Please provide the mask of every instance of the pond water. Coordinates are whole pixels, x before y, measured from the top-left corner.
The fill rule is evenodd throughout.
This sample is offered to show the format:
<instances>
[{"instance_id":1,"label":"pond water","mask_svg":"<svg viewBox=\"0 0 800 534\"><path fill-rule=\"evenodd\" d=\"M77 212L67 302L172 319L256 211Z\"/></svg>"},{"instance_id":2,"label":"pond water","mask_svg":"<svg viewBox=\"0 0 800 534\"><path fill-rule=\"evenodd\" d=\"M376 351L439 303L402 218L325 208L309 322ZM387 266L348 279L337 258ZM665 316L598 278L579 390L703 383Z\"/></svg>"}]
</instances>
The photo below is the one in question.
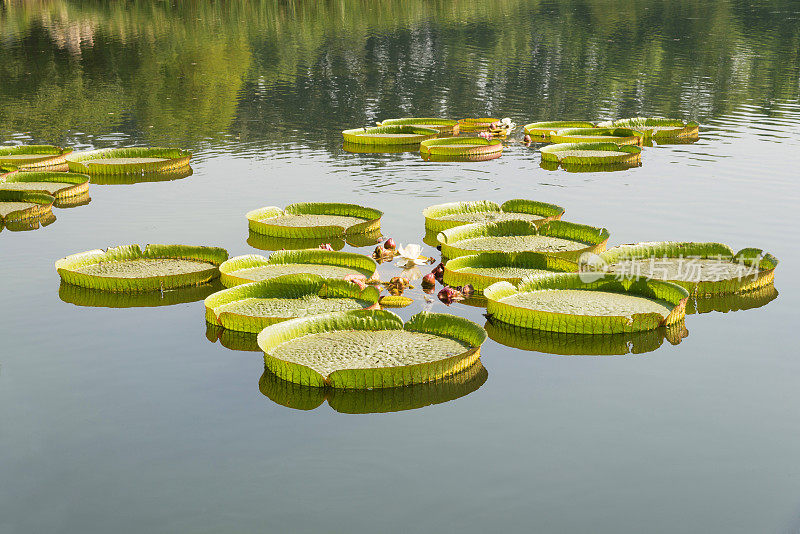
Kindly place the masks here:
<instances>
[{"instance_id":1,"label":"pond water","mask_svg":"<svg viewBox=\"0 0 800 534\"><path fill-rule=\"evenodd\" d=\"M192 175L175 180L90 186L90 204L56 211L56 222L37 231L0 233L0 532L6 532L484 532L797 532L800 527L800 365L794 332L800 304L797 243L800 153L800 7L796 1L495 0L491 2L387 1L201 3L68 1L12 2L0 2L0 144L47 142L72 147L177 146L193 150ZM200 292L126 308L114 300L89 303L60 288L54 260L75 252L127 243L186 243L224 246L233 255L252 253L244 213L258 207L304 201L352 201L384 210L383 232L402 243L423 242L422 208L446 200L529 198L563 205L566 220L607 227L613 244L655 240L715 241L767 250L780 259L774 293L720 306L686 318L689 335L676 345L660 338L584 340L554 336L534 340L497 328L482 349L484 372L453 388L420 390L415 398L304 398L310 393L259 383L265 366L259 352L232 350L207 338ZM357 154L344 151L340 132L388 117L412 116L511 117L518 125L541 120L664 116L698 120L702 134L695 144L646 147L639 167L623 171L575 173L542 169L537 148L510 142L499 160L471 163L424 163L417 153ZM432 305L484 324L481 307ZM317 408L303 411L275 402L261 390L300 406ZM408 410L374 414L345 414L377 407ZM419 302L400 313L406 318L424 306ZM632 355L570 355L631 351ZM230 337L226 346L248 348Z\"/></svg>"}]
</instances>

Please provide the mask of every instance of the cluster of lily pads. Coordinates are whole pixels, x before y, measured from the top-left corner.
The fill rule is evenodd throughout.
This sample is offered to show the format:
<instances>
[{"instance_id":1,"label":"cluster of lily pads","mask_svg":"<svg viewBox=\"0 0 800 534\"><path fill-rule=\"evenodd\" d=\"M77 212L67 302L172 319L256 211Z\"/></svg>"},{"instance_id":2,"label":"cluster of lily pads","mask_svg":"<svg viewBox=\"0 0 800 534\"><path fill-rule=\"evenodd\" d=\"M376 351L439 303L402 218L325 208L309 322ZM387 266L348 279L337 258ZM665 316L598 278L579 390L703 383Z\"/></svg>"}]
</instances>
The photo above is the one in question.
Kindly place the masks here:
<instances>
[{"instance_id":1,"label":"cluster of lily pads","mask_svg":"<svg viewBox=\"0 0 800 534\"><path fill-rule=\"evenodd\" d=\"M51 208L69 208L87 204L91 201L88 184L133 183L138 181L174 179L192 174L189 165L191 153L179 149L137 148L106 149L78 152L71 149L48 145L21 145L0 148L0 231L5 227L11 230L30 230L49 225L56 220Z\"/></svg>"},{"instance_id":2,"label":"cluster of lily pads","mask_svg":"<svg viewBox=\"0 0 800 534\"><path fill-rule=\"evenodd\" d=\"M611 170L628 168L640 164L642 147L656 142L692 142L699 137L699 125L695 122L686 122L677 119L645 118L638 117L597 123L586 121L554 121L530 123L524 126L524 145L529 146L533 143L553 143L540 148L543 168L554 170L560 166L568 170L587 170L586 165L594 169ZM514 130L515 124L508 118L503 119L485 118L455 120L440 118L407 118L385 120L376 126L342 131L346 150L354 152L386 152L403 151L418 147L423 159L433 161L480 161L498 158L502 155L503 141Z\"/></svg>"},{"instance_id":3,"label":"cluster of lily pads","mask_svg":"<svg viewBox=\"0 0 800 534\"><path fill-rule=\"evenodd\" d=\"M503 146L502 142L514 129L516 125L508 118L502 119L485 118L456 120L439 118L401 118L385 120L372 127L343 130L344 149L353 152L388 152L414 150L418 146L421 158L431 161L480 161L498 158L502 155Z\"/></svg>"},{"instance_id":4,"label":"cluster of lily pads","mask_svg":"<svg viewBox=\"0 0 800 534\"><path fill-rule=\"evenodd\" d=\"M426 231L434 235L442 254L441 262L423 277L420 268L438 261L422 255L422 246L375 237L373 255L333 250L327 240L380 232L382 211L353 204L335 203L305 203L257 209L246 214L251 231L280 241L316 240L318 247L273 252L269 257L254 254L229 258L224 248L175 245L126 246L71 255L55 263L64 285L102 292L164 292L181 287L196 287L218 279L225 288L205 296L205 321L220 332L254 336L258 348L264 353L266 370L261 386L267 395L281 403L291 402L285 395L299 387L319 389L307 395L314 407L340 390L374 390L432 383L463 384L457 377L476 368L487 332L501 343L578 354L588 337L604 351L650 350L665 338L676 344L685 334L684 318L689 300L700 302L707 296L747 295L752 300L772 285L778 260L757 248L735 252L719 243L645 243L606 248L610 233L604 228L563 221L564 207L532 200L516 199L499 204L487 201L440 204L424 209ZM485 328L456 315L422 311L405 322L386 308L410 305L413 286L419 278L426 305L434 292L447 306L457 301L486 308L488 320ZM382 281L377 266L390 261L404 270L398 275ZM696 262L691 273L680 269L686 258Z\"/></svg>"}]
</instances>

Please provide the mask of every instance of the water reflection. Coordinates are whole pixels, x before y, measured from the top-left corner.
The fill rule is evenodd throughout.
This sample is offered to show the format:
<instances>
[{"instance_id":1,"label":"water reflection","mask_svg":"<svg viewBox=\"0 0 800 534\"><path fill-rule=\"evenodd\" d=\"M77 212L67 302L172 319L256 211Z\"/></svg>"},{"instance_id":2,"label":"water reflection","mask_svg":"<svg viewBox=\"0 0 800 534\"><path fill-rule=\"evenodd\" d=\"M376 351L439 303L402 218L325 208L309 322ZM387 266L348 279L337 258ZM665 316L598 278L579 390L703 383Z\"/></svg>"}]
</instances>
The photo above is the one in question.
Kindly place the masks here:
<instances>
[{"instance_id":1,"label":"water reflection","mask_svg":"<svg viewBox=\"0 0 800 534\"><path fill-rule=\"evenodd\" d=\"M4 229L14 232L31 231L48 226L56 221L56 216L50 211L37 217L33 217L21 220L16 220L8 221L0 218L0 232Z\"/></svg>"},{"instance_id":2,"label":"water reflection","mask_svg":"<svg viewBox=\"0 0 800 534\"><path fill-rule=\"evenodd\" d=\"M257 333L243 332L225 329L221 326L206 322L206 338L212 343L219 342L222 346L230 350L236 351L255 352L262 352L257 343Z\"/></svg>"},{"instance_id":3,"label":"water reflection","mask_svg":"<svg viewBox=\"0 0 800 534\"><path fill-rule=\"evenodd\" d=\"M708 313L714 311L724 313L759 308L768 304L777 298L779 294L774 285L769 285L759 289L741 294L716 296L710 297L690 297L687 302L686 309L686 314L699 314Z\"/></svg>"},{"instance_id":4,"label":"water reflection","mask_svg":"<svg viewBox=\"0 0 800 534\"><path fill-rule=\"evenodd\" d=\"M606 164L588 165L569 163L561 163L554 161L540 160L540 167L545 170L554 171L561 169L567 172L574 173L614 172L619 171L623 171L639 167L643 164L639 163L624 163Z\"/></svg>"},{"instance_id":5,"label":"water reflection","mask_svg":"<svg viewBox=\"0 0 800 534\"><path fill-rule=\"evenodd\" d=\"M372 145L352 143L345 142L342 148L347 152L357 154L387 154L394 153L419 152L419 144L401 145Z\"/></svg>"},{"instance_id":6,"label":"water reflection","mask_svg":"<svg viewBox=\"0 0 800 534\"><path fill-rule=\"evenodd\" d=\"M63 302L73 304L78 306L116 308L149 307L168 306L177 304L194 302L202 300L208 296L225 288L217 280L211 283L161 292L138 292L124 293L105 291L82 287L62 282L59 288L59 297Z\"/></svg>"},{"instance_id":7,"label":"water reflection","mask_svg":"<svg viewBox=\"0 0 800 534\"><path fill-rule=\"evenodd\" d=\"M90 183L97 185L131 185L141 183L170 181L179 180L191 176L193 172L192 168L188 166L183 168L165 172L154 172L138 174L97 174L91 175Z\"/></svg>"},{"instance_id":8,"label":"water reflection","mask_svg":"<svg viewBox=\"0 0 800 534\"><path fill-rule=\"evenodd\" d=\"M381 235L380 231L363 234L358 234L347 236L343 239L326 237L322 238L296 239L267 236L250 231L247 241L247 244L254 248L266 251L312 249L319 248L320 245L329 244L333 250L338 251L342 249L347 245L357 248L373 246L380 242Z\"/></svg>"},{"instance_id":9,"label":"water reflection","mask_svg":"<svg viewBox=\"0 0 800 534\"><path fill-rule=\"evenodd\" d=\"M558 355L614 355L641 354L654 351L661 347L665 339L673 345L677 345L688 335L688 331L683 323L648 331L624 334L570 334L521 328L497 321L488 320L484 326L490 339L506 346L523 350Z\"/></svg>"},{"instance_id":10,"label":"water reflection","mask_svg":"<svg viewBox=\"0 0 800 534\"><path fill-rule=\"evenodd\" d=\"M304 386L280 379L266 368L259 381L259 389L263 395L279 405L300 410L312 410L320 406L326 399L331 408L338 412L354 414L379 413L393 412L418 409L427 406L444 403L463 397L479 389L487 381L488 373L479 360L467 370L439 381L411 386L394 388L378 388L370 390L319 388Z\"/></svg>"}]
</instances>

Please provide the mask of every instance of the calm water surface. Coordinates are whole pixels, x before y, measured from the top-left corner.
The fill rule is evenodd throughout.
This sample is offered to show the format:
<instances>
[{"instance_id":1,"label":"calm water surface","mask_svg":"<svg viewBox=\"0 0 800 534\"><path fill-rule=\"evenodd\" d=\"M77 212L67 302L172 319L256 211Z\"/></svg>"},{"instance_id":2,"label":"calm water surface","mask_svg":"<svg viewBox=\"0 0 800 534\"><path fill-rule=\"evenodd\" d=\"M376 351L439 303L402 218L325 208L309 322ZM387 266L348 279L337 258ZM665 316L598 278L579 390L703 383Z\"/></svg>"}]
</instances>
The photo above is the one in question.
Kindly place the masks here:
<instances>
[{"instance_id":1,"label":"calm water surface","mask_svg":"<svg viewBox=\"0 0 800 534\"><path fill-rule=\"evenodd\" d=\"M193 175L168 182L92 186L89 205L56 211L57 221L43 230L0 233L0 533L275 532L796 532L800 531L800 361L797 353L800 132L800 7L795 1L513 1L482 2L388 1L210 3L19 1L0 2L0 143L46 142L83 148L140 145L177 145L194 150ZM258 207L310 200L358 202L384 210L383 232L401 242L422 242L422 208L443 201L523 197L565 205L565 219L610 228L612 244L654 240L714 241L766 249L780 258L775 295L732 306L751 309L688 316L689 335L679 344L649 340L640 354L589 356L548 355L544 347L569 347L569 340L500 338L513 347L487 340L482 359L486 372L454 391L421 391L429 406L383 414L344 414L376 406L371 399L287 398L309 411L283 407L261 392L262 356L208 340L200 301L153 307L112 308L75 305L60 289L53 261L70 253L124 243L177 242L226 246L232 255L251 253L244 213ZM339 130L408 115L510 117L517 123L566 118L597 120L650 114L700 121L702 138L694 144L645 148L640 168L617 172L574 173L543 170L537 150L511 142L500 159L485 163L429 164L414 154L353 154L343 151ZM483 324L482 309L458 305L449 309ZM384 399L380 407L413 407L415 401Z\"/></svg>"}]
</instances>

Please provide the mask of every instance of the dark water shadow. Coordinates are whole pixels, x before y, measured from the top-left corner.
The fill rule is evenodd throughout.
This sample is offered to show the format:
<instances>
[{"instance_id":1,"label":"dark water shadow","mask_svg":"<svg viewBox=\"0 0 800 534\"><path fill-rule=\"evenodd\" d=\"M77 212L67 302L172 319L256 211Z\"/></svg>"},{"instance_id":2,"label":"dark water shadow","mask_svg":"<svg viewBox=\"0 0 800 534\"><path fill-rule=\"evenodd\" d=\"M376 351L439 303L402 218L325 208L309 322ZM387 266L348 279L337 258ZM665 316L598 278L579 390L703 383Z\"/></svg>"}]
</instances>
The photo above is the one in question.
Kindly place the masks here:
<instances>
[{"instance_id":1,"label":"dark water shadow","mask_svg":"<svg viewBox=\"0 0 800 534\"><path fill-rule=\"evenodd\" d=\"M192 168L188 166L184 168L165 172L154 172L138 174L111 174L107 175L95 174L90 176L90 184L99 185L131 185L141 183L173 181L182 179L191 176L193 172Z\"/></svg>"},{"instance_id":2,"label":"dark water shadow","mask_svg":"<svg viewBox=\"0 0 800 534\"><path fill-rule=\"evenodd\" d=\"M339 413L359 414L397 412L417 409L432 405L446 403L465 396L479 389L488 380L488 373L479 360L468 369L457 374L435 382L395 388L378 388L370 390L319 388L299 385L279 378L266 368L259 381L259 391L278 405L300 410L312 410L318 407L326 400L331 408Z\"/></svg>"},{"instance_id":3,"label":"dark water shadow","mask_svg":"<svg viewBox=\"0 0 800 534\"><path fill-rule=\"evenodd\" d=\"M484 327L490 339L505 346L524 350L556 355L615 355L642 354L654 351L662 346L665 339L672 345L678 345L689 334L684 323L648 331L618 334L570 334L529 329L514 326L498 321L487 320Z\"/></svg>"},{"instance_id":4,"label":"dark water shadow","mask_svg":"<svg viewBox=\"0 0 800 534\"><path fill-rule=\"evenodd\" d=\"M199 301L224 288L218 279L210 283L160 292L132 292L126 293L105 291L82 287L62 282L59 288L59 297L63 302L86 307L126 308L141 307L158 307Z\"/></svg>"},{"instance_id":5,"label":"dark water shadow","mask_svg":"<svg viewBox=\"0 0 800 534\"><path fill-rule=\"evenodd\" d=\"M771 284L762 288L752 291L740 294L716 296L707 298L701 297L690 297L687 301L686 310L686 314L700 314L712 312L718 312L725 313L753 309L762 307L768 304L777 298L779 294L775 286Z\"/></svg>"}]
</instances>

